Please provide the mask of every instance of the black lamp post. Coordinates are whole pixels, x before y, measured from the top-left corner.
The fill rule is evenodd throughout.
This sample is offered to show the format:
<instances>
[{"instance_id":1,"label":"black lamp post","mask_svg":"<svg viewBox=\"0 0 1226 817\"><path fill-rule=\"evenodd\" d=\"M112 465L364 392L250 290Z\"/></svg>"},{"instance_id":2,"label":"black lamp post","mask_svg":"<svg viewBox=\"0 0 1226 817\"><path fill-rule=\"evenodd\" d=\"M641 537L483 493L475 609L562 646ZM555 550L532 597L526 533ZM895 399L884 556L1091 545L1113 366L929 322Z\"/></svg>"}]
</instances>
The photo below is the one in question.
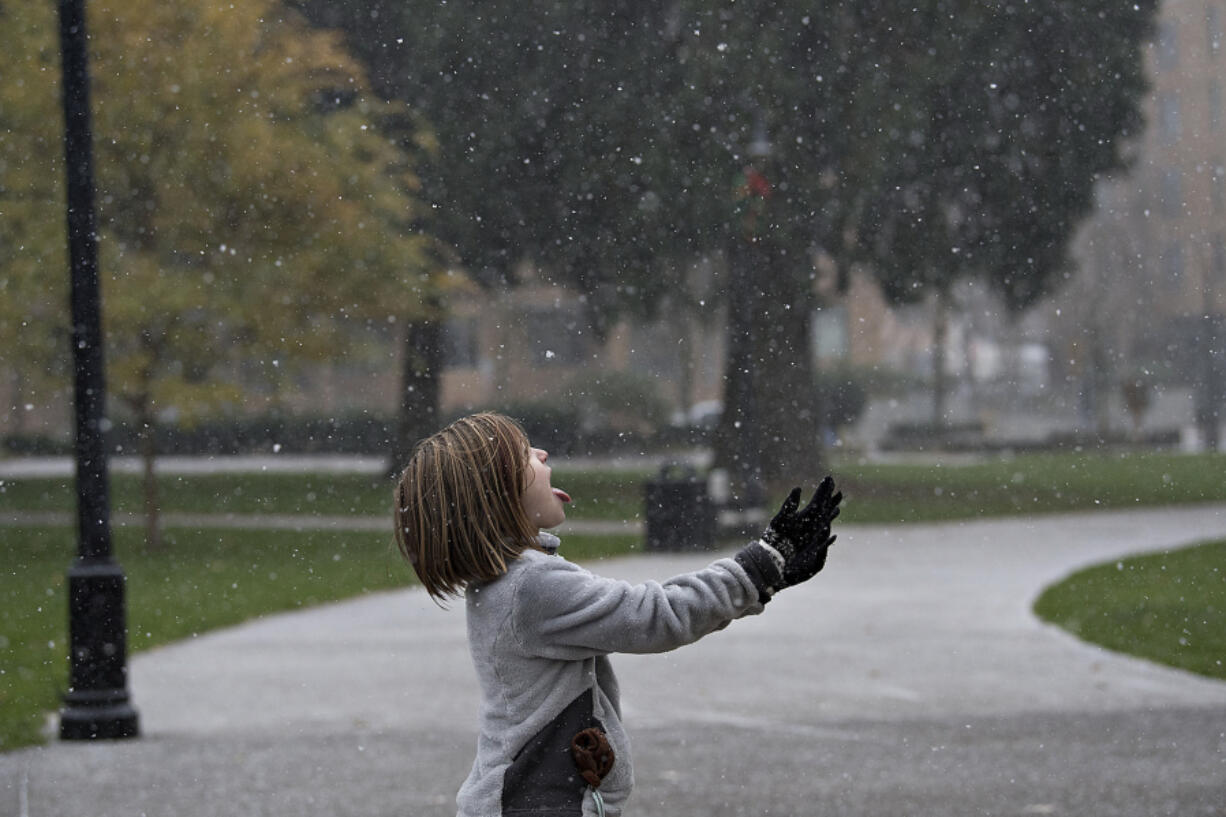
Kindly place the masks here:
<instances>
[{"instance_id":1,"label":"black lamp post","mask_svg":"<svg viewBox=\"0 0 1226 817\"><path fill-rule=\"evenodd\" d=\"M98 272L86 34L83 0L63 0L59 3L67 182L67 218L71 281L72 346L74 370L78 512L78 556L68 570L70 666L69 688L61 712L61 739L107 739L137 736L138 718L127 691L124 574L112 557L105 431L105 391Z\"/></svg>"}]
</instances>

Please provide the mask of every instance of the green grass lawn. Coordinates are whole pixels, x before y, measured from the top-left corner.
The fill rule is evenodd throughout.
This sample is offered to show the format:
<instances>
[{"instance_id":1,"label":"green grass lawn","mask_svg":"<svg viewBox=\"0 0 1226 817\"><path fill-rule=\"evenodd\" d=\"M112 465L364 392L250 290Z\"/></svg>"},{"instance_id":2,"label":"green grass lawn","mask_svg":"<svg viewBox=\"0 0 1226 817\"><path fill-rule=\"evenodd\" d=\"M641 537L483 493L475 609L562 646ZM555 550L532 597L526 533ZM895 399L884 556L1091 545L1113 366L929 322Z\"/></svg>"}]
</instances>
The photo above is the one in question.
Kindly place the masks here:
<instances>
[{"instance_id":1,"label":"green grass lawn","mask_svg":"<svg viewBox=\"0 0 1226 817\"><path fill-rule=\"evenodd\" d=\"M264 513L320 515L387 515L390 526L393 483L390 479L360 474L326 474L322 475L253 473L247 474L191 475L163 475L158 480L159 506L164 512L253 514ZM637 518L642 512L643 483L652 473L650 469L612 472L584 471L556 472L552 481L576 497L567 515L576 519L616 520ZM74 485L70 478L26 478L0 480L0 511L70 512L75 506ZM131 474L113 474L110 483L113 511L141 513L144 508L141 477Z\"/></svg>"},{"instance_id":2,"label":"green grass lawn","mask_svg":"<svg viewBox=\"0 0 1226 817\"><path fill-rule=\"evenodd\" d=\"M1226 541L1218 541L1183 549L1137 556L1084 569L1044 591L1035 604L1036 614L1083 639L1116 650L1226 681Z\"/></svg>"},{"instance_id":3,"label":"green grass lawn","mask_svg":"<svg viewBox=\"0 0 1226 817\"><path fill-rule=\"evenodd\" d=\"M144 554L139 528L115 528L115 552L126 573L130 651L146 649L261 615L406 583L410 574L398 563L388 535L364 534L168 530L164 552ZM67 625L65 574L75 550L75 536L70 528L5 529L6 564L0 578L0 742L0 749L35 742L44 712L55 709L67 680L66 647Z\"/></svg>"},{"instance_id":4,"label":"green grass lawn","mask_svg":"<svg viewBox=\"0 0 1226 817\"><path fill-rule=\"evenodd\" d=\"M275 612L309 606L416 582L388 535L375 533L206 530L168 529L163 552L145 553L138 528L115 528L115 553L127 576L129 652L146 649ZM56 709L67 681L65 575L76 546L73 531L63 527L4 528L6 563L0 573L0 752L38 742L46 713ZM589 560L630 552L641 544L637 536L567 536L566 546L570 559Z\"/></svg>"},{"instance_id":5,"label":"green grass lawn","mask_svg":"<svg viewBox=\"0 0 1226 817\"><path fill-rule=\"evenodd\" d=\"M993 459L969 465L887 465L835 460L832 467L845 497L843 519L856 522L899 523L1069 511L1226 501L1226 454L1189 455L1165 453L1123 454L1085 454L1032 455Z\"/></svg>"}]
</instances>

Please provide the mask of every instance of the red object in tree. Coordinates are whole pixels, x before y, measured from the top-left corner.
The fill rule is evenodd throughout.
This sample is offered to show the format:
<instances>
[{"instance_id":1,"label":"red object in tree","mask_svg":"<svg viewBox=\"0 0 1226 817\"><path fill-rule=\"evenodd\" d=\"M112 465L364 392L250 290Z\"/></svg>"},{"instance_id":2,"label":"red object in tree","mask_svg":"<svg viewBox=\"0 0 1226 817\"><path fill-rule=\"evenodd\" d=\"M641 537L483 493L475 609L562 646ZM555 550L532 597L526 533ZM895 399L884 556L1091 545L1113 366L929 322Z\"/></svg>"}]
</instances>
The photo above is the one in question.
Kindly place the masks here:
<instances>
[{"instance_id":1,"label":"red object in tree","mask_svg":"<svg viewBox=\"0 0 1226 817\"><path fill-rule=\"evenodd\" d=\"M755 240L761 227L766 221L766 203L773 191L771 184L763 174L751 165L746 165L736 181L735 193L737 209L741 214L744 237L751 241Z\"/></svg>"},{"instance_id":2,"label":"red object in tree","mask_svg":"<svg viewBox=\"0 0 1226 817\"><path fill-rule=\"evenodd\" d=\"M772 188L769 182L764 175L752 166L745 167L745 181L744 194L747 196L757 196L763 198L769 198L772 192Z\"/></svg>"}]
</instances>

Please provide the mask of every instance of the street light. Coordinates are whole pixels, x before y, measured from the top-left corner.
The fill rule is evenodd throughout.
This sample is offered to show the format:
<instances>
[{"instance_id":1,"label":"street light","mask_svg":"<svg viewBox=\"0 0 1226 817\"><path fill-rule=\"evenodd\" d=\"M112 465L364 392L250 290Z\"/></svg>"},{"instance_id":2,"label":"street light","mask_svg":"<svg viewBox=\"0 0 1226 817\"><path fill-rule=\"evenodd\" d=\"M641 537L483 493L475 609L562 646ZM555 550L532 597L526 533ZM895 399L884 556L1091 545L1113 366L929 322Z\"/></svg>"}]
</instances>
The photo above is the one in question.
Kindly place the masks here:
<instances>
[{"instance_id":1,"label":"street light","mask_svg":"<svg viewBox=\"0 0 1226 817\"><path fill-rule=\"evenodd\" d=\"M59 4L65 126L67 220L71 281L71 303L76 439L78 555L68 570L70 667L68 688L61 714L60 736L66 740L134 737L139 733L138 718L127 691L124 574L112 557L105 433L105 389L99 295L86 33L83 0L62 0Z\"/></svg>"}]
</instances>

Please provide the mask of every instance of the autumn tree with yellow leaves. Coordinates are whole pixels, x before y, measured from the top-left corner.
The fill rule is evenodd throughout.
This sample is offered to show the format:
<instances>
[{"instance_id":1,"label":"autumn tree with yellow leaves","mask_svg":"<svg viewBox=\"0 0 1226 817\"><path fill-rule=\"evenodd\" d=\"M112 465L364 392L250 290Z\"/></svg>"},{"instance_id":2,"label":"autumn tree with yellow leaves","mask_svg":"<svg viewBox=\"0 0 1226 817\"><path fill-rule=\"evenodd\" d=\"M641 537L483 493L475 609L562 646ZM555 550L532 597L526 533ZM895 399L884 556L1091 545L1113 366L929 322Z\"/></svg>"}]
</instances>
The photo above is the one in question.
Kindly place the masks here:
<instances>
[{"instance_id":1,"label":"autumn tree with yellow leaves","mask_svg":"<svg viewBox=\"0 0 1226 817\"><path fill-rule=\"evenodd\" d=\"M254 366L272 379L299 362L341 356L371 319L412 315L437 297L442 286L430 239L417 231L414 152L428 149L422 129L404 128L412 112L369 96L365 71L346 54L337 35L307 27L298 14L271 0L232 3L182 0L99 0L89 5L95 153L107 382L113 399L144 431L148 546L159 546L153 432L160 418L190 419L239 400ZM9 371L32 390L64 377L68 327L58 44L54 3L0 3L0 242L0 339ZM392 120L397 134L420 134L413 144L388 137Z\"/></svg>"}]
</instances>

